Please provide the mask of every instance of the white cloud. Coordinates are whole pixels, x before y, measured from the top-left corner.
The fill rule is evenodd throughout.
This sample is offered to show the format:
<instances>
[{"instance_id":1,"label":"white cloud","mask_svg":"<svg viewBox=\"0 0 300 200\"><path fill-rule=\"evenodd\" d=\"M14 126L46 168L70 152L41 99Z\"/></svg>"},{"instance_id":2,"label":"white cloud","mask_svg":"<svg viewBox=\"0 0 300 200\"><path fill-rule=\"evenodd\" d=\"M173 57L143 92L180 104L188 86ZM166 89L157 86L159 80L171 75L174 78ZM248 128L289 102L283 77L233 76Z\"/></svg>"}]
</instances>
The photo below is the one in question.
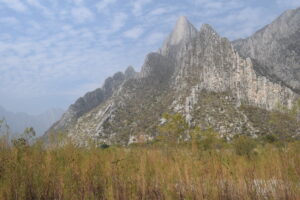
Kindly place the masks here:
<instances>
[{"instance_id":1,"label":"white cloud","mask_svg":"<svg viewBox=\"0 0 300 200\"><path fill-rule=\"evenodd\" d=\"M276 0L276 2L279 6L283 6L289 8L295 8L299 6L300 6L300 0Z\"/></svg>"},{"instance_id":2,"label":"white cloud","mask_svg":"<svg viewBox=\"0 0 300 200\"><path fill-rule=\"evenodd\" d=\"M161 44L164 39L165 37L166 39L166 34L161 32L154 32L147 36L146 40L145 40L148 45Z\"/></svg>"},{"instance_id":3,"label":"white cloud","mask_svg":"<svg viewBox=\"0 0 300 200\"><path fill-rule=\"evenodd\" d=\"M236 23L240 23L240 22L244 23L248 21L250 21L254 23L259 23L259 19L263 13L263 10L259 8L253 8L247 7L243 9L235 11L231 13L226 16L222 17L223 18L218 17L214 20L223 23L221 24L230 25Z\"/></svg>"},{"instance_id":4,"label":"white cloud","mask_svg":"<svg viewBox=\"0 0 300 200\"><path fill-rule=\"evenodd\" d=\"M51 18L53 18L53 13L50 12L49 9L48 9L44 6L37 0L27 0L27 4L28 4L33 7L34 7L39 10L42 14Z\"/></svg>"},{"instance_id":5,"label":"white cloud","mask_svg":"<svg viewBox=\"0 0 300 200\"><path fill-rule=\"evenodd\" d=\"M19 23L19 21L14 17L3 17L5 18L0 18L0 23L4 23L10 25L15 25Z\"/></svg>"},{"instance_id":6,"label":"white cloud","mask_svg":"<svg viewBox=\"0 0 300 200\"><path fill-rule=\"evenodd\" d=\"M30 28L30 30L34 33L35 31L39 31L43 28L42 27L40 24L35 21L31 21L29 22Z\"/></svg>"},{"instance_id":7,"label":"white cloud","mask_svg":"<svg viewBox=\"0 0 300 200\"><path fill-rule=\"evenodd\" d=\"M77 5L81 5L83 2L83 0L70 0Z\"/></svg>"},{"instance_id":8,"label":"white cloud","mask_svg":"<svg viewBox=\"0 0 300 200\"><path fill-rule=\"evenodd\" d=\"M125 32L124 31L124 36L131 39L137 39L143 34L144 30L143 28L139 27L135 27L131 29L130 29Z\"/></svg>"},{"instance_id":9,"label":"white cloud","mask_svg":"<svg viewBox=\"0 0 300 200\"><path fill-rule=\"evenodd\" d=\"M101 82L101 74L105 76L112 74L115 70L111 68L95 68L95 66L109 65L109 63L115 63L119 60L115 58L118 54L113 53L106 49L91 47L89 41L96 42L93 37L93 32L85 28L77 29L67 26L64 32L38 39L29 39L24 38L9 42L0 41L0 55L1 59L0 68L0 83L4 88L0 87L0 93L11 93L27 96L34 94L42 94L47 95L60 93L67 97L74 88L74 81L78 82L76 88L79 88L86 84L89 85L93 82ZM89 90L91 88L85 88L80 95ZM64 87L59 86L63 81ZM102 46L103 41L99 41ZM66 87L65 84L70 84ZM77 96L78 94L73 94Z\"/></svg>"},{"instance_id":10,"label":"white cloud","mask_svg":"<svg viewBox=\"0 0 300 200\"><path fill-rule=\"evenodd\" d=\"M43 7L38 0L27 0L27 3L32 6L39 8Z\"/></svg>"},{"instance_id":11,"label":"white cloud","mask_svg":"<svg viewBox=\"0 0 300 200\"><path fill-rule=\"evenodd\" d=\"M203 7L207 8L220 9L222 7L223 3L223 2L218 0L214 1L208 0L195 0L195 4L200 6Z\"/></svg>"},{"instance_id":12,"label":"white cloud","mask_svg":"<svg viewBox=\"0 0 300 200\"><path fill-rule=\"evenodd\" d=\"M162 15L169 12L170 10L167 8L157 8L153 10L148 14L151 15L155 15L153 16Z\"/></svg>"},{"instance_id":13,"label":"white cloud","mask_svg":"<svg viewBox=\"0 0 300 200\"><path fill-rule=\"evenodd\" d=\"M26 11L27 9L27 7L19 0L0 0L0 2L4 3L5 5L6 3L6 6L17 11L22 12Z\"/></svg>"},{"instance_id":14,"label":"white cloud","mask_svg":"<svg viewBox=\"0 0 300 200\"><path fill-rule=\"evenodd\" d=\"M216 15L224 13L227 15L229 11L231 12L232 10L241 9L245 6L245 2L244 2L240 0L225 0L227 1L221 0L213 0L215 1L207 0L192 0L193 4L196 8L196 15L201 17L207 17Z\"/></svg>"},{"instance_id":15,"label":"white cloud","mask_svg":"<svg viewBox=\"0 0 300 200\"><path fill-rule=\"evenodd\" d=\"M151 0L135 0L132 6L133 8L133 10L132 11L135 16L138 16L142 14L143 13L143 9L145 5L150 3L153 1Z\"/></svg>"},{"instance_id":16,"label":"white cloud","mask_svg":"<svg viewBox=\"0 0 300 200\"><path fill-rule=\"evenodd\" d=\"M128 18L128 16L124 13L119 13L115 15L112 21L111 27L111 31L114 32L118 31L119 30L125 25L126 21Z\"/></svg>"},{"instance_id":17,"label":"white cloud","mask_svg":"<svg viewBox=\"0 0 300 200\"><path fill-rule=\"evenodd\" d=\"M221 18L220 17L216 17L212 20L216 23L222 26L224 36L228 37L231 39L235 39L249 36L263 26L271 22L271 21L274 17L271 15L266 16L264 10L261 8L256 8L246 7L242 9L232 12L225 17Z\"/></svg>"},{"instance_id":18,"label":"white cloud","mask_svg":"<svg viewBox=\"0 0 300 200\"><path fill-rule=\"evenodd\" d=\"M96 4L96 7L99 12L106 13L108 12L107 8L111 5L115 3L117 1L115 0L102 0Z\"/></svg>"},{"instance_id":19,"label":"white cloud","mask_svg":"<svg viewBox=\"0 0 300 200\"><path fill-rule=\"evenodd\" d=\"M73 8L71 11L72 16L73 16L78 23L80 23L92 20L94 17L93 13L87 8L83 7L76 7L78 8Z\"/></svg>"}]
</instances>

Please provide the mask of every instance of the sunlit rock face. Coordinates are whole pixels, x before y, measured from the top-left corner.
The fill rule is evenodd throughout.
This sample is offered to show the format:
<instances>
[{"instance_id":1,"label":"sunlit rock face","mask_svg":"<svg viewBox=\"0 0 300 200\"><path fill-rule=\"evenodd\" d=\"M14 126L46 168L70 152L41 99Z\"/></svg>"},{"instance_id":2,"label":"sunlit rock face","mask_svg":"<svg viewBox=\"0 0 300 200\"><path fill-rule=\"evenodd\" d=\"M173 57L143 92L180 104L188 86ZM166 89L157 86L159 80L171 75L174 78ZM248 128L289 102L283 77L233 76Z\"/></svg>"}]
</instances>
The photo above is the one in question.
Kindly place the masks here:
<instances>
[{"instance_id":1,"label":"sunlit rock face","mask_svg":"<svg viewBox=\"0 0 300 200\"><path fill-rule=\"evenodd\" d=\"M274 82L256 72L250 57L245 59L239 56L238 52L233 47L229 40L221 37L208 25L203 25L197 35L188 42L184 43L180 48L177 59L176 73L174 76L174 88L178 90L178 95L183 94L182 90L186 91L191 89L191 95L194 103L195 101L196 103L195 96L204 89L213 92L230 92L236 99L237 104L244 103L254 105L267 110L275 109L280 104L290 108L297 97L297 94L287 87L279 83Z\"/></svg>"},{"instance_id":2,"label":"sunlit rock face","mask_svg":"<svg viewBox=\"0 0 300 200\"><path fill-rule=\"evenodd\" d=\"M132 138L153 138L157 133L157 127L160 123L164 112L178 112L183 114L190 125L205 128L213 128L225 137L231 137L235 134L244 134L257 135L271 130L267 124L268 120L266 115L264 121L257 123L257 113L268 113L272 110L277 110L279 105L290 108L299 95L296 91L285 83L262 73L260 69L261 65L254 59L240 54L229 40L220 36L209 24L202 25L199 31L184 17L179 17L174 29L164 43L161 49L157 52L148 54L142 67L141 72L137 73L130 67L124 73L118 73L107 80L102 88L86 95L75 102L60 120L50 129L48 133L64 130L69 137L76 142L84 145L89 138L100 142L125 144L132 143ZM253 107L253 109L245 109L244 106ZM276 60L276 55L272 58Z\"/></svg>"},{"instance_id":3,"label":"sunlit rock face","mask_svg":"<svg viewBox=\"0 0 300 200\"><path fill-rule=\"evenodd\" d=\"M196 36L198 31L197 30L187 19L186 17L182 16L177 20L177 22L172 32L169 36L165 41L161 49L160 48L160 53L165 56L173 56L175 57L177 52L176 51L176 47L183 44L184 43L189 41Z\"/></svg>"},{"instance_id":4,"label":"sunlit rock face","mask_svg":"<svg viewBox=\"0 0 300 200\"><path fill-rule=\"evenodd\" d=\"M300 8L293 10L289 10L285 12L273 22L255 33L255 34L245 39L240 39L232 42L234 46L242 57L249 57L257 64L256 71L272 80L281 82L299 93L300 89L300 13Z\"/></svg>"}]
</instances>

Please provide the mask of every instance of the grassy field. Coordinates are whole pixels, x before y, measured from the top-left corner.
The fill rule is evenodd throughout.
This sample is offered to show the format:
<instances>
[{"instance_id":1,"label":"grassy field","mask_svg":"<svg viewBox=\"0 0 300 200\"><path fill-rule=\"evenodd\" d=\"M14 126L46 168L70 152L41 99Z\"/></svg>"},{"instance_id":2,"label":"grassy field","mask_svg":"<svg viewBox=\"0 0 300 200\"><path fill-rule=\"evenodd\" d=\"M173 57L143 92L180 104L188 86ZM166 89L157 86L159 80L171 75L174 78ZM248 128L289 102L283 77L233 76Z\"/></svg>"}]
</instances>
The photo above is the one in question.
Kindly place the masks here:
<instances>
[{"instance_id":1,"label":"grassy field","mask_svg":"<svg viewBox=\"0 0 300 200\"><path fill-rule=\"evenodd\" d=\"M0 146L0 200L13 199L123 199L231 199L300 199L300 143L296 141L285 143L274 142L272 138L262 142L246 137L240 137L229 143L215 137L207 137L204 140L178 144L168 144L163 142L135 145L128 147L121 147L113 146L104 149L92 145L87 148L80 148L71 144L51 149L44 149L40 143L32 146L17 143L13 146L8 146L3 139Z\"/></svg>"}]
</instances>

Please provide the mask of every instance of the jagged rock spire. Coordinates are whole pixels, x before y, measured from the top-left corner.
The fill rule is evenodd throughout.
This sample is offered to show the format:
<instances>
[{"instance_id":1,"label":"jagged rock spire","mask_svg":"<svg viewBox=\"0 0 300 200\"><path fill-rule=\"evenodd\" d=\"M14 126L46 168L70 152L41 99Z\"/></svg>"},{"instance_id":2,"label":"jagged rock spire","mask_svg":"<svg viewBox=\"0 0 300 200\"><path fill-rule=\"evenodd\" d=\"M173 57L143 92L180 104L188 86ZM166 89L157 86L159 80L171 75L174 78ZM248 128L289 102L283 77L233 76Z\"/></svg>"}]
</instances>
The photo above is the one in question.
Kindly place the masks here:
<instances>
[{"instance_id":1,"label":"jagged rock spire","mask_svg":"<svg viewBox=\"0 0 300 200\"><path fill-rule=\"evenodd\" d=\"M134 75L135 77L137 73L132 66L128 66L124 73L125 75L125 79L129 79L134 77Z\"/></svg>"},{"instance_id":2,"label":"jagged rock spire","mask_svg":"<svg viewBox=\"0 0 300 200\"><path fill-rule=\"evenodd\" d=\"M170 45L176 45L180 43L182 41L187 40L197 35L197 29L189 22L185 16L181 16L177 21L176 25L173 31L170 36L168 41Z\"/></svg>"},{"instance_id":3,"label":"jagged rock spire","mask_svg":"<svg viewBox=\"0 0 300 200\"><path fill-rule=\"evenodd\" d=\"M216 39L217 40L220 40L221 38L221 36L208 24L203 24L200 29L199 32L199 39L200 37L202 41L206 44L210 43L215 44Z\"/></svg>"},{"instance_id":4,"label":"jagged rock spire","mask_svg":"<svg viewBox=\"0 0 300 200\"><path fill-rule=\"evenodd\" d=\"M186 41L187 41L196 36L198 31L197 30L188 20L185 16L181 16L177 21L175 26L172 32L164 43L164 44L160 51L162 54L166 54L166 52L168 52L170 47L178 45L183 42Z\"/></svg>"},{"instance_id":5,"label":"jagged rock spire","mask_svg":"<svg viewBox=\"0 0 300 200\"><path fill-rule=\"evenodd\" d=\"M200 29L200 33L204 33L202 32L214 35L218 35L218 33L213 29L211 25L207 24L203 24Z\"/></svg>"}]
</instances>

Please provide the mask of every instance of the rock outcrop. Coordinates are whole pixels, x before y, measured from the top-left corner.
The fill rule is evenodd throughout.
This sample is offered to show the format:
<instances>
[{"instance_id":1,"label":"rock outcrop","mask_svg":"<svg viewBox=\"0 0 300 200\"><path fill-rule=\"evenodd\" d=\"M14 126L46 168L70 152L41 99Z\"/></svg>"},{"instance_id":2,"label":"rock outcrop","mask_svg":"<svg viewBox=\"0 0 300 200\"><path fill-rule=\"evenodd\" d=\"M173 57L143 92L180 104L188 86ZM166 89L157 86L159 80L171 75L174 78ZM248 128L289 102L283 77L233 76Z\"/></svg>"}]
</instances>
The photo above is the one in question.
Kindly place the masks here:
<instances>
[{"instance_id":1,"label":"rock outcrop","mask_svg":"<svg viewBox=\"0 0 300 200\"><path fill-rule=\"evenodd\" d=\"M196 37L182 45L177 58L177 68L178 70L174 78L175 78L174 87L179 91L178 96L185 91L191 90L192 99L195 99L195 95L203 90L203 89L214 92L229 92L235 97L238 105L242 103L253 105L268 110L276 109L276 107L280 104L290 108L298 95L288 88L281 84L269 80L268 77L262 76L255 71L253 64L250 58L244 59L238 54L228 39L220 37L209 25L203 25Z\"/></svg>"},{"instance_id":2,"label":"rock outcrop","mask_svg":"<svg viewBox=\"0 0 300 200\"><path fill-rule=\"evenodd\" d=\"M181 16L177 21L177 22L174 29L167 39L164 43L161 49L159 50L162 55L170 57L170 56L175 57L176 57L177 50L176 47L177 47L188 41L189 41L196 36L198 31L197 30L187 19L185 16Z\"/></svg>"},{"instance_id":3,"label":"rock outcrop","mask_svg":"<svg viewBox=\"0 0 300 200\"><path fill-rule=\"evenodd\" d=\"M75 103L70 106L67 111L63 114L62 118L58 121L47 131L46 136L51 131L62 131L67 130L76 123L79 118L83 115L107 100L113 95L114 91L118 90L121 84L125 81L136 76L136 72L135 72L133 67L129 66L124 73L120 72L115 73L113 76L106 79L102 87L95 90L91 92L86 93L84 96L77 99Z\"/></svg>"},{"instance_id":4,"label":"rock outcrop","mask_svg":"<svg viewBox=\"0 0 300 200\"><path fill-rule=\"evenodd\" d=\"M274 81L284 84L299 93L300 91L300 15L300 8L293 10L289 10L285 12L274 21L257 32L248 38L233 41L234 46L243 58L250 57L256 64L256 71Z\"/></svg>"},{"instance_id":5,"label":"rock outcrop","mask_svg":"<svg viewBox=\"0 0 300 200\"><path fill-rule=\"evenodd\" d=\"M132 141L134 137L143 136L143 138L151 138L157 134L157 127L164 112L179 112L183 114L191 125L206 128L213 128L228 138L236 134L259 134L268 131L272 132L272 127L260 125L268 122L268 116L264 116L265 121L258 124L255 117L256 113L268 113L272 110L276 110L281 105L288 108L292 107L293 102L299 98L299 94L294 90L256 70L259 66L255 60L241 56L228 39L219 36L210 25L204 24L199 31L184 17L180 17L173 31L164 43L162 48L157 53L151 53L147 56L140 73L135 73L130 67L125 73L131 78L125 78L125 74L119 73L108 79L102 88L86 95L73 104L64 116L49 132L64 129L70 138L78 143L83 144L89 138L108 143L117 143L126 144ZM250 112L254 109L258 112ZM295 127L292 131L297 131Z\"/></svg>"}]
</instances>

